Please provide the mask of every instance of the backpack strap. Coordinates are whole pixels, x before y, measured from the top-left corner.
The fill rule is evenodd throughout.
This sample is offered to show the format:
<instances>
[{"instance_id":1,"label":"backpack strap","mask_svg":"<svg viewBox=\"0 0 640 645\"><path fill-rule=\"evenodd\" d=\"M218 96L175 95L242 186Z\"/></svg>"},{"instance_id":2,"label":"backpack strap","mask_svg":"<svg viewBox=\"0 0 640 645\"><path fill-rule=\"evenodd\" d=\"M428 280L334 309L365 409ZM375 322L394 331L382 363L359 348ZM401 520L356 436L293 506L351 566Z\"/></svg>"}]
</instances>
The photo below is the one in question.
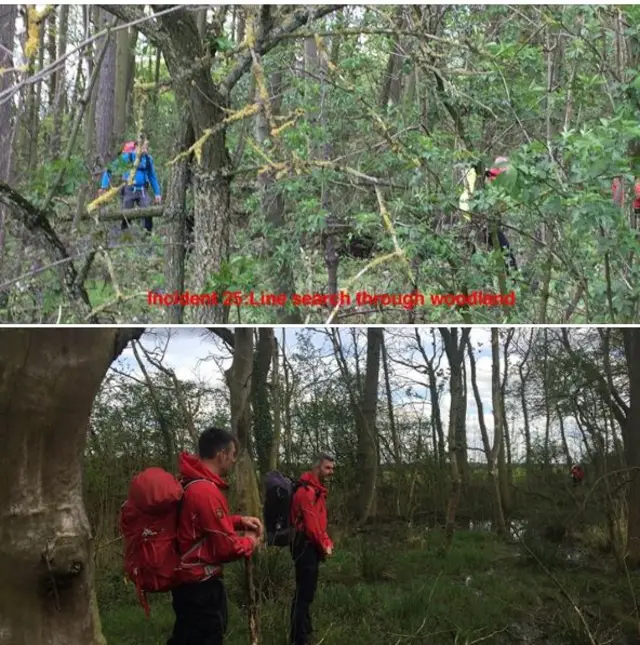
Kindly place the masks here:
<instances>
[{"instance_id":1,"label":"backpack strap","mask_svg":"<svg viewBox=\"0 0 640 645\"><path fill-rule=\"evenodd\" d=\"M188 549L184 554L181 554L180 558L181 566L185 558L186 558L200 547L205 542L207 538L205 536ZM188 487L195 483L200 482L206 482L210 483L215 486L215 484L209 480L202 478L190 480L182 485L184 491L186 491ZM182 513L181 512L184 498L184 494L179 503L179 507L178 514Z\"/></svg>"}]
</instances>

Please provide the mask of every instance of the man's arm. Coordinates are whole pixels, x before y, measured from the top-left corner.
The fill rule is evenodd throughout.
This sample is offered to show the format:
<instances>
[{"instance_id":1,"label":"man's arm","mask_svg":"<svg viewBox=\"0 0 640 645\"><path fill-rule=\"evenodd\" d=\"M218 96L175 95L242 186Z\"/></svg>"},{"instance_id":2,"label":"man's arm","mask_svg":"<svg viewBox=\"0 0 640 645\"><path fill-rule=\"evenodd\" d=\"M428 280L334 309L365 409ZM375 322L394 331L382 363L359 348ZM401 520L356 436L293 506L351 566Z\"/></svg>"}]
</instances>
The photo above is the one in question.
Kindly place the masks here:
<instances>
[{"instance_id":1,"label":"man's arm","mask_svg":"<svg viewBox=\"0 0 640 645\"><path fill-rule=\"evenodd\" d=\"M160 186L155 170L155 168L152 157L149 154L148 159L148 164L147 169L148 177L156 198L161 198L161 190Z\"/></svg>"},{"instance_id":2,"label":"man's arm","mask_svg":"<svg viewBox=\"0 0 640 645\"><path fill-rule=\"evenodd\" d=\"M200 506L201 520L203 528L209 534L214 546L214 551L221 562L233 561L243 557L250 558L258 541L252 536L240 536L236 534L233 521L227 510L224 501L219 499L218 495L208 495Z\"/></svg>"},{"instance_id":3,"label":"man's arm","mask_svg":"<svg viewBox=\"0 0 640 645\"><path fill-rule=\"evenodd\" d=\"M296 494L299 510L302 515L304 532L311 542L315 544L322 552L326 552L332 548L333 544L326 531L322 530L320 525L318 513L314 503L316 493L314 489L304 487L297 490Z\"/></svg>"}]
</instances>

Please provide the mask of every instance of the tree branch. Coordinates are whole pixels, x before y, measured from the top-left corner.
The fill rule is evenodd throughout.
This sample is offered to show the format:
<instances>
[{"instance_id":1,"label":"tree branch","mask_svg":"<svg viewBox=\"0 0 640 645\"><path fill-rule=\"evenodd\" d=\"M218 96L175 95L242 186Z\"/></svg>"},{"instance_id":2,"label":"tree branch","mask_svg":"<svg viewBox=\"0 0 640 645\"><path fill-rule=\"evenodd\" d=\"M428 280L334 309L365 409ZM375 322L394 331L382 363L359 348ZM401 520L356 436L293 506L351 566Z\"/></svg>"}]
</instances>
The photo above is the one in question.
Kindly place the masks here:
<instances>
[{"instance_id":1,"label":"tree branch","mask_svg":"<svg viewBox=\"0 0 640 645\"><path fill-rule=\"evenodd\" d=\"M120 328L115 338L113 360L114 362L124 350L130 341L137 340L142 336L145 330L144 326L139 328Z\"/></svg>"},{"instance_id":2,"label":"tree branch","mask_svg":"<svg viewBox=\"0 0 640 645\"><path fill-rule=\"evenodd\" d=\"M235 338L234 333L231 329L223 327L208 327L207 329L211 332L216 335L223 340L226 344L232 348L235 348Z\"/></svg>"},{"instance_id":3,"label":"tree branch","mask_svg":"<svg viewBox=\"0 0 640 645\"><path fill-rule=\"evenodd\" d=\"M283 39L300 27L314 20L341 9L344 5L327 5L314 8L296 8L291 15L286 18L281 25L266 33L258 33L257 41L253 49L259 55L264 55L274 48ZM249 68L252 62L252 56L250 51L245 51L235 66L229 73L221 85L221 90L224 95L229 93Z\"/></svg>"},{"instance_id":4,"label":"tree branch","mask_svg":"<svg viewBox=\"0 0 640 645\"><path fill-rule=\"evenodd\" d=\"M6 184L0 181L0 203L7 206L15 219L19 222L36 237L52 262L56 265L56 269L67 298L76 307L76 312L81 319L87 319L92 323L97 323L98 319L92 312L89 297L82 283L77 280L78 276L73 262L69 260L69 256L65 247L57 235L46 216L45 212L32 204L19 193Z\"/></svg>"}]
</instances>

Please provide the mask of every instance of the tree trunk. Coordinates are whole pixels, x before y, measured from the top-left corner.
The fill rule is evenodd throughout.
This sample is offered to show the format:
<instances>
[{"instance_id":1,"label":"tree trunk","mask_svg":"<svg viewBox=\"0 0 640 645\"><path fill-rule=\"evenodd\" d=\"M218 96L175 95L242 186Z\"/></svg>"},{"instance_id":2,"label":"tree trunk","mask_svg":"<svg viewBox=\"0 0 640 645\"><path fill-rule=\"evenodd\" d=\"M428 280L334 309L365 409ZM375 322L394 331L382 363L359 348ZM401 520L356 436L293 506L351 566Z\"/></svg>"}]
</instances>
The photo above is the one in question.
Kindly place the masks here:
<instances>
[{"instance_id":1,"label":"tree trunk","mask_svg":"<svg viewBox=\"0 0 640 645\"><path fill-rule=\"evenodd\" d=\"M367 355L361 420L365 422L359 427L358 442L358 450L360 457L360 463L361 483L359 499L359 519L363 524L371 514L376 494L376 485L378 470L378 449L376 419L378 396L378 388L380 365L380 353L383 340L383 330L379 328L367 328Z\"/></svg>"},{"instance_id":2,"label":"tree trunk","mask_svg":"<svg viewBox=\"0 0 640 645\"><path fill-rule=\"evenodd\" d=\"M13 149L12 143L15 112L13 108L13 101L8 101L0 105L0 149L3 153L0 157L0 182L11 184ZM0 5L0 69L10 69L14 67L13 57L8 53L13 51L13 47L15 35L15 27L18 5ZM6 207L0 204L0 275L3 275L2 271L4 254L5 226L7 211ZM9 88L14 83L14 76L10 73L0 74L0 93ZM0 298L0 303L4 302Z\"/></svg>"},{"instance_id":3,"label":"tree trunk","mask_svg":"<svg viewBox=\"0 0 640 645\"><path fill-rule=\"evenodd\" d=\"M272 348L271 352L272 356L271 387L272 406L273 412L273 434L270 447L268 470L277 470L279 458L280 444L282 432L282 413L281 406L282 396L280 384L279 363L279 349L274 330L272 330Z\"/></svg>"},{"instance_id":4,"label":"tree trunk","mask_svg":"<svg viewBox=\"0 0 640 645\"><path fill-rule=\"evenodd\" d=\"M445 523L445 537L447 549L451 547L455 529L456 513L459 502L462 481L459 460L459 450L457 446L458 430L457 426L461 417L461 409L463 402L462 363L464 359L464 349L470 332L469 328L463 328L460 341L458 341L458 329L454 328L449 329L441 328L439 330L443 339L450 367L450 390L451 398L449 428L449 453L451 473L451 488L447 507Z\"/></svg>"},{"instance_id":5,"label":"tree trunk","mask_svg":"<svg viewBox=\"0 0 640 645\"><path fill-rule=\"evenodd\" d=\"M219 272L223 263L228 259L230 226L230 179L228 175L230 160L226 144L226 129L222 128L202 141L200 163L194 163L192 167L194 202L194 232L195 246L193 257L194 291L203 293L211 290L207 285L211 278ZM226 115L227 100L214 84L206 66L194 66L193 61L202 59L204 51L193 15L183 11L159 18L170 38L163 48L166 65L173 80L177 101L184 105L188 105L194 129L194 141L202 139L206 131L219 125ZM202 306L197 308L195 314L197 323L214 322L225 322L226 310L221 304L213 307ZM185 74L185 69L194 70L189 74Z\"/></svg>"},{"instance_id":6,"label":"tree trunk","mask_svg":"<svg viewBox=\"0 0 640 645\"><path fill-rule=\"evenodd\" d=\"M386 396L393 450L393 456L396 467L396 484L395 511L397 516L401 516L401 498L403 489L402 484L404 480L402 472L402 447L399 438L394 416L392 395L389 376L387 353L385 340L383 336L381 345L382 359Z\"/></svg>"},{"instance_id":7,"label":"tree trunk","mask_svg":"<svg viewBox=\"0 0 640 645\"><path fill-rule=\"evenodd\" d=\"M484 415L484 409L480 393L477 382L476 363L472 347L469 338L467 341L467 351L469 358L471 374L471 382L478 413L478 420L484 452L488 463L490 460L491 449L486 425Z\"/></svg>"},{"instance_id":8,"label":"tree trunk","mask_svg":"<svg viewBox=\"0 0 640 645\"><path fill-rule=\"evenodd\" d=\"M380 358L380 348L382 341L382 331L378 328L367 328L368 343L367 350L367 361L364 388L360 391L347 363L342 349L340 335L333 329L328 331L333 345L336 359L347 389L355 420L357 437L358 489L355 501L355 511L359 524L364 524L370 516L374 505L378 464L377 435L375 425L376 420L377 398Z\"/></svg>"},{"instance_id":9,"label":"tree trunk","mask_svg":"<svg viewBox=\"0 0 640 645\"><path fill-rule=\"evenodd\" d=\"M628 493L627 551L629 564L635 567L640 566L640 402L640 328L623 328L625 350L630 386L629 395L630 403L626 426L625 425L623 433L626 463L627 468L634 469L631 475Z\"/></svg>"},{"instance_id":10,"label":"tree trunk","mask_svg":"<svg viewBox=\"0 0 640 645\"><path fill-rule=\"evenodd\" d=\"M64 115L66 110L66 91L65 74L66 66L64 66L52 76L56 78L55 83L55 88L53 110L53 130L51 142L51 158L57 159L60 153ZM57 57L60 58L66 54L68 33L69 17L69 5L60 5L59 28L57 50Z\"/></svg>"},{"instance_id":11,"label":"tree trunk","mask_svg":"<svg viewBox=\"0 0 640 645\"><path fill-rule=\"evenodd\" d=\"M31 645L104 644L94 592L92 536L83 501L82 467L88 426L94 399L109 366L131 338L140 336L143 330L90 329L11 329L0 334L0 408L5 411L0 417L0 437L3 447L0 457L0 569L3 573L3 583L0 587L0 644L27 643Z\"/></svg>"},{"instance_id":12,"label":"tree trunk","mask_svg":"<svg viewBox=\"0 0 640 645\"><path fill-rule=\"evenodd\" d=\"M261 327L258 330L258 342L254 354L252 381L253 427L258 470L263 477L269 469L269 459L273 437L273 426L267 381L272 359L274 329Z\"/></svg>"},{"instance_id":13,"label":"tree trunk","mask_svg":"<svg viewBox=\"0 0 640 645\"><path fill-rule=\"evenodd\" d=\"M116 71L116 44L114 38L109 43L99 74L96 110L96 133L97 153L100 165L102 169L109 163L116 152L114 137L114 122ZM111 18L105 12L101 11L98 23L100 29L115 24L116 20ZM104 37L99 40L98 49L102 48Z\"/></svg>"},{"instance_id":14,"label":"tree trunk","mask_svg":"<svg viewBox=\"0 0 640 645\"><path fill-rule=\"evenodd\" d=\"M25 142L21 147L26 153L26 164L30 172L34 171L37 165L38 146L40 126L40 112L42 89L42 80L28 87L27 91L26 109L27 115L27 119L24 124ZM37 71L42 70L44 61L45 22L40 23L38 41L39 41L38 50L38 58ZM27 72L28 76L33 76L36 72L32 60L29 60Z\"/></svg>"},{"instance_id":15,"label":"tree trunk","mask_svg":"<svg viewBox=\"0 0 640 645\"><path fill-rule=\"evenodd\" d=\"M458 412L460 416L456 425L457 436L456 440L456 444L458 452L458 463L460 468L463 486L466 490L470 484L470 472L468 458L468 446L466 430L467 394L467 387L466 368L464 358L464 344L460 348L460 354L461 358L460 365L461 404L458 408Z\"/></svg>"},{"instance_id":16,"label":"tree trunk","mask_svg":"<svg viewBox=\"0 0 640 645\"><path fill-rule=\"evenodd\" d=\"M498 328L492 327L491 332L492 360L492 398L494 421L494 439L489 461L489 474L494 484L495 498L494 496L496 528L501 537L506 537L507 532L503 508L502 482L507 476L506 469L500 466L496 474L496 460L499 460L499 453L504 451L503 431L504 421L503 415L504 407L501 400L502 394L500 372L500 357L499 334Z\"/></svg>"},{"instance_id":17,"label":"tree trunk","mask_svg":"<svg viewBox=\"0 0 640 645\"><path fill-rule=\"evenodd\" d=\"M187 237L186 232L187 225L186 203L190 158L182 158L171 166L169 183L164 211L165 221L168 227L168 239L164 257L164 268L166 291L170 293L183 293L185 284L185 264ZM180 119L178 125L178 131L175 139L174 156L189 148L194 143L194 133L191 119ZM169 321L173 324L179 324L183 323L184 307L180 304L174 304L168 309ZM187 111L187 105L176 100L182 114Z\"/></svg>"},{"instance_id":18,"label":"tree trunk","mask_svg":"<svg viewBox=\"0 0 640 645\"><path fill-rule=\"evenodd\" d=\"M400 102L402 85L401 82L401 73L403 60L402 55L403 50L400 35L396 33L391 36L392 48L388 58L386 72L383 78L382 86L379 99L379 106L381 110L386 111L389 104L397 105ZM401 31L404 27L404 6L398 6L394 16L397 28Z\"/></svg>"},{"instance_id":19,"label":"tree trunk","mask_svg":"<svg viewBox=\"0 0 640 645\"><path fill-rule=\"evenodd\" d=\"M121 142L125 136L127 124L127 94L129 89L128 82L132 38L129 30L124 29L117 32L116 37L115 73L114 84L114 137L116 142ZM107 62L106 58L103 64Z\"/></svg>"},{"instance_id":20,"label":"tree trunk","mask_svg":"<svg viewBox=\"0 0 640 645\"><path fill-rule=\"evenodd\" d=\"M260 516L260 497L257 479L250 452L251 434L251 416L250 395L252 388L253 348L253 328L235 328L234 333L234 352L232 366L226 373L226 377L231 399L231 423L233 432L238 438L240 452L236 468L237 500L238 513ZM245 564L245 583L248 596L248 616L250 645L259 645L260 639L259 597L256 589L253 560L247 560Z\"/></svg>"},{"instance_id":21,"label":"tree trunk","mask_svg":"<svg viewBox=\"0 0 640 645\"><path fill-rule=\"evenodd\" d=\"M548 332L548 328L544 328L543 363L543 386L544 394L545 416L544 454L544 463L545 469L550 465L550 434L551 416L549 379Z\"/></svg>"},{"instance_id":22,"label":"tree trunk","mask_svg":"<svg viewBox=\"0 0 640 645\"><path fill-rule=\"evenodd\" d=\"M48 57L48 63L51 64L56 60L56 29L57 17L55 8L50 14L46 20L45 32L46 44L46 49ZM60 72L57 71L49 75L48 80L48 103L49 109L53 104Z\"/></svg>"}]
</instances>

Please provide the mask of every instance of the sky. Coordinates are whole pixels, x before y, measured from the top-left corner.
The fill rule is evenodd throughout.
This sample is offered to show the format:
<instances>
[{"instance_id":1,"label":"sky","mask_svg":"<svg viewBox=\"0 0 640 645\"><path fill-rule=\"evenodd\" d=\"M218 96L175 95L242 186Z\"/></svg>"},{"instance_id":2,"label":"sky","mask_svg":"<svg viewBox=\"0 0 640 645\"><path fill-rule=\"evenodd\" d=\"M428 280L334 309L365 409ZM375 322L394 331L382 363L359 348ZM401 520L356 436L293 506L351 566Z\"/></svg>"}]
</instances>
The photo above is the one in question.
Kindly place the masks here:
<instances>
[{"instance_id":1,"label":"sky","mask_svg":"<svg viewBox=\"0 0 640 645\"><path fill-rule=\"evenodd\" d=\"M149 350L167 344L163 364L172 368L179 379L205 383L208 387L226 390L223 371L231 365L231 354L222 342L204 328L157 328L147 330L140 341ZM430 404L424 376L410 367L391 363L392 381L398 386L393 396L395 417L399 419L421 417L425 423L430 417ZM473 346L478 348L476 352L477 381L483 406L486 426L491 440L493 435L491 376L492 360L489 328L473 328L470 337ZM469 460L480 460L481 438L478 422L478 412L470 381L470 372L467 358L467 433L470 451ZM402 337L413 335L413 329L395 327L384 330L390 359L399 356L397 349L405 347L404 358L419 364L423 362L417 351L409 352L410 340ZM337 366L326 331L320 328L309 332L312 346L321 352L320 360L336 370ZM515 454L523 455L524 446L521 411L517 405L516 413L508 415L512 437L512 448ZM115 365L117 369L143 377L131 349L127 348ZM295 351L302 351L296 335L304 329L287 328L285 334L286 349L289 356ZM445 433L448 423L450 397L447 384L442 395L441 408ZM571 418L565 423L571 450L578 447L576 426ZM421 328L425 349L429 352L430 338L428 328ZM351 344L351 338L349 330L340 330L346 348ZM542 420L532 420L533 431L542 432ZM276 337L282 342L283 328L276 327ZM406 390L410 385L418 397L408 395ZM383 388L383 373L381 368L379 387ZM386 405L381 389L380 405ZM442 361L442 367L447 368L446 356ZM154 373L154 367L147 365L149 371Z\"/></svg>"}]
</instances>

